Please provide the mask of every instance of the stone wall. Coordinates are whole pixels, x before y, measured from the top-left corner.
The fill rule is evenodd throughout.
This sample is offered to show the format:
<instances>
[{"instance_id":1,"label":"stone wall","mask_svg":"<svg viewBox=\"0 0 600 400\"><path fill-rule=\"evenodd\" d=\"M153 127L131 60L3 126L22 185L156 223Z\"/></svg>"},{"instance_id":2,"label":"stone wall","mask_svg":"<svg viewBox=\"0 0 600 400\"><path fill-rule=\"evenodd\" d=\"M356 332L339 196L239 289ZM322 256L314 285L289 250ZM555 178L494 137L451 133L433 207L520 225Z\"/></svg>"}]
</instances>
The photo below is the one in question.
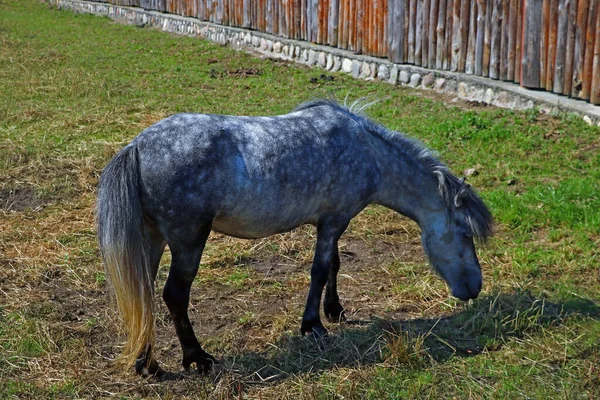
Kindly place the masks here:
<instances>
[{"instance_id":1,"label":"stone wall","mask_svg":"<svg viewBox=\"0 0 600 400\"><path fill-rule=\"evenodd\" d=\"M229 45L236 49L251 51L268 57L292 61L334 72L347 73L358 79L386 81L390 83L451 94L461 99L485 103L505 108L523 110L535 107L546 113L569 112L579 113L590 124L600 124L600 107L584 102L545 92L527 90L513 83L497 81L471 75L434 70L403 64L395 64L383 59L355 54L349 51L279 37L260 32L219 25L186 17L129 7L77 0L46 0L57 7L77 12L106 16L124 23L157 28L171 33L201 37L225 45Z\"/></svg>"}]
</instances>

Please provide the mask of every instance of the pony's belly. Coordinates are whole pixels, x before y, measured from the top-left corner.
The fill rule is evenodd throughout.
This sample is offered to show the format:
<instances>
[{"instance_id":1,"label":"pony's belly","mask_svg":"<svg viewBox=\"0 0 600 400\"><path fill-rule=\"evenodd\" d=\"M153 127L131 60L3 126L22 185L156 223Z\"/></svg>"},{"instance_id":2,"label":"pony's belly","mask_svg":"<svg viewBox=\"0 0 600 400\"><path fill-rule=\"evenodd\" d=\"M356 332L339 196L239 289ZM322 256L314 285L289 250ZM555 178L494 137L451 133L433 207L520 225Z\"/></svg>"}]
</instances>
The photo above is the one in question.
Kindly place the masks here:
<instances>
[{"instance_id":1,"label":"pony's belly","mask_svg":"<svg viewBox=\"0 0 600 400\"><path fill-rule=\"evenodd\" d=\"M216 232L239 238L250 239L254 239L267 237L276 234L293 230L294 228L307 222L281 224L282 223L275 224L253 223L233 218L225 218L217 218L213 220L212 229Z\"/></svg>"}]
</instances>

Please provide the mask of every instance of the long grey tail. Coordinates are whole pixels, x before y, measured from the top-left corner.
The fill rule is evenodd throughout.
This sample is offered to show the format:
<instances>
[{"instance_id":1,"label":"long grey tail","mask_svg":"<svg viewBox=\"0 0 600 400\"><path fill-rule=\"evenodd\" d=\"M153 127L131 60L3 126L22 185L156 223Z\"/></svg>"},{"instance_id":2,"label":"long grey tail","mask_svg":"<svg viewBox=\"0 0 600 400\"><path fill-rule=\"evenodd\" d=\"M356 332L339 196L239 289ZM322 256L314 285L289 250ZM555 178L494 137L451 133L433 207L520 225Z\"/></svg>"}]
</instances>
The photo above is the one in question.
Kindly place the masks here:
<instances>
[{"instance_id":1,"label":"long grey tail","mask_svg":"<svg viewBox=\"0 0 600 400\"><path fill-rule=\"evenodd\" d=\"M120 314L123 327L128 337L119 360L132 367L139 355L154 348L155 326L153 312L153 281L148 264L145 243L143 216L139 195L139 172L137 154L137 148L133 145L129 145L119 152L106 167L101 175L97 203L97 233L100 249L104 263L107 280L112 287ZM153 358L148 354L147 361Z\"/></svg>"}]
</instances>

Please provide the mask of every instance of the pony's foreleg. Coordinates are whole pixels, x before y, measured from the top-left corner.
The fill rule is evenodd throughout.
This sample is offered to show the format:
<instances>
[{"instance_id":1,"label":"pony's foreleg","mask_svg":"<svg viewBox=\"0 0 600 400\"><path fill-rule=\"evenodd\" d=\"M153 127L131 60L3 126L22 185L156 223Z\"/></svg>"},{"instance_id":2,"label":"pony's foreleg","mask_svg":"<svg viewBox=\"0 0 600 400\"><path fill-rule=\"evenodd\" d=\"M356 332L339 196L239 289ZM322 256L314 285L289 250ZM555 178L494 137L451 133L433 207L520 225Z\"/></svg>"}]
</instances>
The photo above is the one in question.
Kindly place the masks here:
<instances>
[{"instance_id":1,"label":"pony's foreleg","mask_svg":"<svg viewBox=\"0 0 600 400\"><path fill-rule=\"evenodd\" d=\"M163 293L163 298L171 314L182 349L183 354L182 365L187 371L194 362L200 374L208 372L216 361L214 357L204 351L197 340L188 316L190 289L197 272L204 247L210 231L210 225L202 229L197 239L192 245L173 244L169 243L172 254L172 262L169 274Z\"/></svg>"},{"instance_id":2,"label":"pony's foreleg","mask_svg":"<svg viewBox=\"0 0 600 400\"><path fill-rule=\"evenodd\" d=\"M322 337L326 335L327 331L322 324L319 313L320 305L323 289L329 277L336 274L339 267L338 240L347 227L349 220L344 218L337 217L325 219L317 224L317 242L315 254L311 271L311 281L309 293L301 327L301 334L312 333L317 337Z\"/></svg>"}]
</instances>

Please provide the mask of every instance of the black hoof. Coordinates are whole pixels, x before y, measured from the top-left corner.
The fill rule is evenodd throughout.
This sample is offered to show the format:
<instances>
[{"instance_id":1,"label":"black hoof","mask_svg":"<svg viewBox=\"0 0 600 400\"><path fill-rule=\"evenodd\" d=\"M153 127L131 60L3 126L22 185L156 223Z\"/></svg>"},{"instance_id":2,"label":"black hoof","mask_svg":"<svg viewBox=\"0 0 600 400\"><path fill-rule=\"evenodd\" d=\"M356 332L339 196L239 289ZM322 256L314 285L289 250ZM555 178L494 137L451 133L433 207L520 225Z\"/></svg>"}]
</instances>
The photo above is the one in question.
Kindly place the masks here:
<instances>
[{"instance_id":1,"label":"black hoof","mask_svg":"<svg viewBox=\"0 0 600 400\"><path fill-rule=\"evenodd\" d=\"M337 323L346 321L345 311L339 302L335 302L329 303L326 302L324 305L324 313L329 322L334 322L338 322Z\"/></svg>"},{"instance_id":2,"label":"black hoof","mask_svg":"<svg viewBox=\"0 0 600 400\"><path fill-rule=\"evenodd\" d=\"M307 334L311 334L315 339L320 339L324 338L328 336L328 331L324 327L320 321L303 321L301 327L301 333L303 336Z\"/></svg>"},{"instance_id":3,"label":"black hoof","mask_svg":"<svg viewBox=\"0 0 600 400\"><path fill-rule=\"evenodd\" d=\"M152 376L159 378L165 374L165 371L158 365L157 361L153 359L148 363L146 359L137 359L135 365L135 370L137 374L145 378Z\"/></svg>"},{"instance_id":4,"label":"black hoof","mask_svg":"<svg viewBox=\"0 0 600 400\"><path fill-rule=\"evenodd\" d=\"M165 371L160 368L156 360L152 358L152 349L150 345L148 345L147 349L140 354L135 363L135 372L145 378L151 376L159 377L165 374Z\"/></svg>"},{"instance_id":5,"label":"black hoof","mask_svg":"<svg viewBox=\"0 0 600 400\"><path fill-rule=\"evenodd\" d=\"M217 364L217 360L211 355L200 349L198 349L186 355L185 354L182 362L182 366L186 371L190 369L192 363L195 363L197 369L200 374L206 374L210 372L214 364Z\"/></svg>"}]
</instances>

